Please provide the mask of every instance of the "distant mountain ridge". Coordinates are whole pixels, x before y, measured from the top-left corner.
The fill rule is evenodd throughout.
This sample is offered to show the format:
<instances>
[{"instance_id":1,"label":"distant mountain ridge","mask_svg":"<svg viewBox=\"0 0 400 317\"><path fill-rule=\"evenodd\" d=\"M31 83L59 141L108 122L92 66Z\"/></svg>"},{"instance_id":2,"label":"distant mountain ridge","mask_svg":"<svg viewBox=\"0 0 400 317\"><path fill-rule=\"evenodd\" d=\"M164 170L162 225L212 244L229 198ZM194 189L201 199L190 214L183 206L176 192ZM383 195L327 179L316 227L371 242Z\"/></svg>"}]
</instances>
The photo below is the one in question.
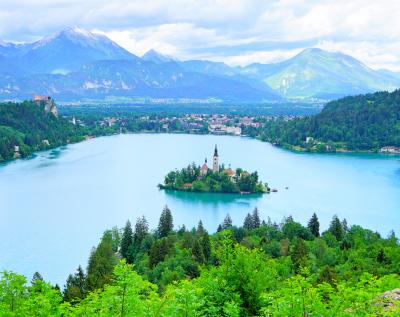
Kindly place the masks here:
<instances>
[{"instance_id":1,"label":"distant mountain ridge","mask_svg":"<svg viewBox=\"0 0 400 317\"><path fill-rule=\"evenodd\" d=\"M245 67L231 67L224 63L202 60L181 61L152 50L139 57L129 52L103 35L95 34L83 29L75 27L67 29L33 43L19 44L0 42L0 99L23 99L35 94L47 94L61 100L79 100L83 98L101 99L109 96L137 98L188 98L213 99L222 101L247 102L279 101L283 98L305 99L332 99L348 95L372 92L378 90L392 90L400 86L400 75L386 70L375 71L348 55L328 52L318 49L307 49L292 58L282 62L273 64L252 64Z\"/></svg>"},{"instance_id":2,"label":"distant mountain ridge","mask_svg":"<svg viewBox=\"0 0 400 317\"><path fill-rule=\"evenodd\" d=\"M153 49L152 49L148 51L141 57L143 60L158 63L173 62L175 61L173 58L166 55L164 55L158 52Z\"/></svg>"},{"instance_id":3,"label":"distant mountain ridge","mask_svg":"<svg viewBox=\"0 0 400 317\"><path fill-rule=\"evenodd\" d=\"M79 28L69 28L54 35L48 36L36 42L29 44L11 45L0 47L0 54L1 54L15 64L23 68L25 73L67 73L78 69L84 64L101 60L137 59L137 57L124 49L103 35L95 34Z\"/></svg>"},{"instance_id":4,"label":"distant mountain ridge","mask_svg":"<svg viewBox=\"0 0 400 317\"><path fill-rule=\"evenodd\" d=\"M400 81L392 76L374 70L352 57L341 53L329 52L314 48L310 48L303 51L294 57L279 63L266 65L260 64L253 64L243 68L243 71L249 76L258 79L282 95L289 98L311 98L334 99L348 95L351 95L382 90L393 90L400 86Z\"/></svg>"}]
</instances>

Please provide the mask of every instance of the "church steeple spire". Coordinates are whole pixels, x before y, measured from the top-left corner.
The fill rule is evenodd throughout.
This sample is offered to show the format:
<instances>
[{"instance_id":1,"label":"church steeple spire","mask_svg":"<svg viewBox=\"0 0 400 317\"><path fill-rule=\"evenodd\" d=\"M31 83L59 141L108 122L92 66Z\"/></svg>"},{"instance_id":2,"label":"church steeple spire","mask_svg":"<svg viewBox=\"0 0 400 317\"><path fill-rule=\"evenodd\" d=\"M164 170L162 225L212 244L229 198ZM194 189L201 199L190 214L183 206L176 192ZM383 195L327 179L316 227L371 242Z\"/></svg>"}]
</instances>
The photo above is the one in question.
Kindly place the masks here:
<instances>
[{"instance_id":1,"label":"church steeple spire","mask_svg":"<svg viewBox=\"0 0 400 317\"><path fill-rule=\"evenodd\" d=\"M216 144L215 147L213 159L213 171L215 172L219 172L219 162L217 146Z\"/></svg>"}]
</instances>

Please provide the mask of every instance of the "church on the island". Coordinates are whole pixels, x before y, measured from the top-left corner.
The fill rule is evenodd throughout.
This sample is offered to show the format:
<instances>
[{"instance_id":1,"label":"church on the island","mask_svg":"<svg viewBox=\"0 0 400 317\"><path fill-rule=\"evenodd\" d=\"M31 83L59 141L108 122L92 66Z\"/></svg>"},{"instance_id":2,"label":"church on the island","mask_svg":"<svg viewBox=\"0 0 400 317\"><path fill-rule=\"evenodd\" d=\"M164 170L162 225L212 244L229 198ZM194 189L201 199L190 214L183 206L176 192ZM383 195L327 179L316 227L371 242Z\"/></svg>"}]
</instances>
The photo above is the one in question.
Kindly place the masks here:
<instances>
[{"instance_id":1,"label":"church on the island","mask_svg":"<svg viewBox=\"0 0 400 317\"><path fill-rule=\"evenodd\" d=\"M214 173L218 173L220 172L219 157L218 152L217 145L215 145L214 153L212 161L212 170ZM208 166L207 162L207 158L206 157L204 164L201 166L200 171L200 175L203 176L207 175L207 174L210 169ZM232 179L235 177L236 173L229 167L228 169L224 169L224 171L223 172L229 175Z\"/></svg>"},{"instance_id":2,"label":"church on the island","mask_svg":"<svg viewBox=\"0 0 400 317\"><path fill-rule=\"evenodd\" d=\"M215 148L213 158L213 164L212 171L215 172L219 172L219 161L217 145L215 145ZM206 158L204 163L201 168L200 171L201 176L205 176L207 173L209 169L208 165L207 164L207 158Z\"/></svg>"}]
</instances>

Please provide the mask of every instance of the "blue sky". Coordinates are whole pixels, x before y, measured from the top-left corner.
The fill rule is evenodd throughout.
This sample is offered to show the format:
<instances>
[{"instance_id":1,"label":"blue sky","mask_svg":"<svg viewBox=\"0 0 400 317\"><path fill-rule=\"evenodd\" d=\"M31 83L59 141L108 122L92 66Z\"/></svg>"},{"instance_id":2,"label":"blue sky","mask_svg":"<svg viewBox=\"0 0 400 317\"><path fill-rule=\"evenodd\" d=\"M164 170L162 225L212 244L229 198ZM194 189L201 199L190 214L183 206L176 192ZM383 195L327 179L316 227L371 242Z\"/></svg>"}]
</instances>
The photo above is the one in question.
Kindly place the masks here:
<instances>
[{"instance_id":1,"label":"blue sky","mask_svg":"<svg viewBox=\"0 0 400 317\"><path fill-rule=\"evenodd\" d=\"M106 35L133 53L140 55L151 48L180 59L207 59L226 62L232 65L244 65L255 62L267 63L281 61L294 55L308 47L318 47L331 51L340 51L354 56L373 68L384 68L400 71L400 0L394 0L302 0L283 0L279 1L257 0L84 0L0 0L0 38L5 41L21 42L34 41L68 27L77 26Z\"/></svg>"}]
</instances>

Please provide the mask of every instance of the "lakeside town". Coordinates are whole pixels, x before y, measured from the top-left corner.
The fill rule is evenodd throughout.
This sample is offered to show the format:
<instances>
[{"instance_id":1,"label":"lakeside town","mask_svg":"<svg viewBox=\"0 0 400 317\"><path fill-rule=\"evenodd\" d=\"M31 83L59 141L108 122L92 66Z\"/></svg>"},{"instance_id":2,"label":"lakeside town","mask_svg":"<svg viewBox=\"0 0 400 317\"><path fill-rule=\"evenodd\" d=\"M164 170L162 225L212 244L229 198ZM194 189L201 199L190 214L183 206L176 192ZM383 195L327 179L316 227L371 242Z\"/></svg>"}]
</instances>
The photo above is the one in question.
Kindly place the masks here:
<instances>
[{"instance_id":1,"label":"lakeside town","mask_svg":"<svg viewBox=\"0 0 400 317\"><path fill-rule=\"evenodd\" d=\"M266 128L266 123L277 121L289 122L299 118L302 116L288 115L281 116L269 115L264 115L250 116L235 114L207 114L191 113L189 114L176 115L166 114L148 114L138 115L108 116L93 118L86 115L79 119L74 116L70 117L70 122L83 127L87 126L96 127L100 129L109 129L111 133L137 132L168 133L205 134L238 136L249 137L259 137L262 130ZM306 136L303 141L303 146L291 147L287 148L296 151L327 152L350 152L345 148L335 147L334 145L320 141L310 136ZM400 154L400 147L388 145L380 148L379 152L383 154ZM273 140L266 140L275 145L285 146Z\"/></svg>"},{"instance_id":2,"label":"lakeside town","mask_svg":"<svg viewBox=\"0 0 400 317\"><path fill-rule=\"evenodd\" d=\"M193 113L179 116L171 115L146 115L138 116L134 118L139 125L148 125L149 131L160 132L180 132L192 134L204 134L206 133L220 135L246 136L249 128L257 129L262 127L266 121L276 120L278 116L247 116L220 114L198 114ZM132 117L115 117L105 117L89 122L100 127L118 127L123 129L126 125L128 121L132 120ZM86 126L88 124L84 119L72 117L70 122L76 125ZM283 119L287 121L293 120L296 116L285 116Z\"/></svg>"}]
</instances>

